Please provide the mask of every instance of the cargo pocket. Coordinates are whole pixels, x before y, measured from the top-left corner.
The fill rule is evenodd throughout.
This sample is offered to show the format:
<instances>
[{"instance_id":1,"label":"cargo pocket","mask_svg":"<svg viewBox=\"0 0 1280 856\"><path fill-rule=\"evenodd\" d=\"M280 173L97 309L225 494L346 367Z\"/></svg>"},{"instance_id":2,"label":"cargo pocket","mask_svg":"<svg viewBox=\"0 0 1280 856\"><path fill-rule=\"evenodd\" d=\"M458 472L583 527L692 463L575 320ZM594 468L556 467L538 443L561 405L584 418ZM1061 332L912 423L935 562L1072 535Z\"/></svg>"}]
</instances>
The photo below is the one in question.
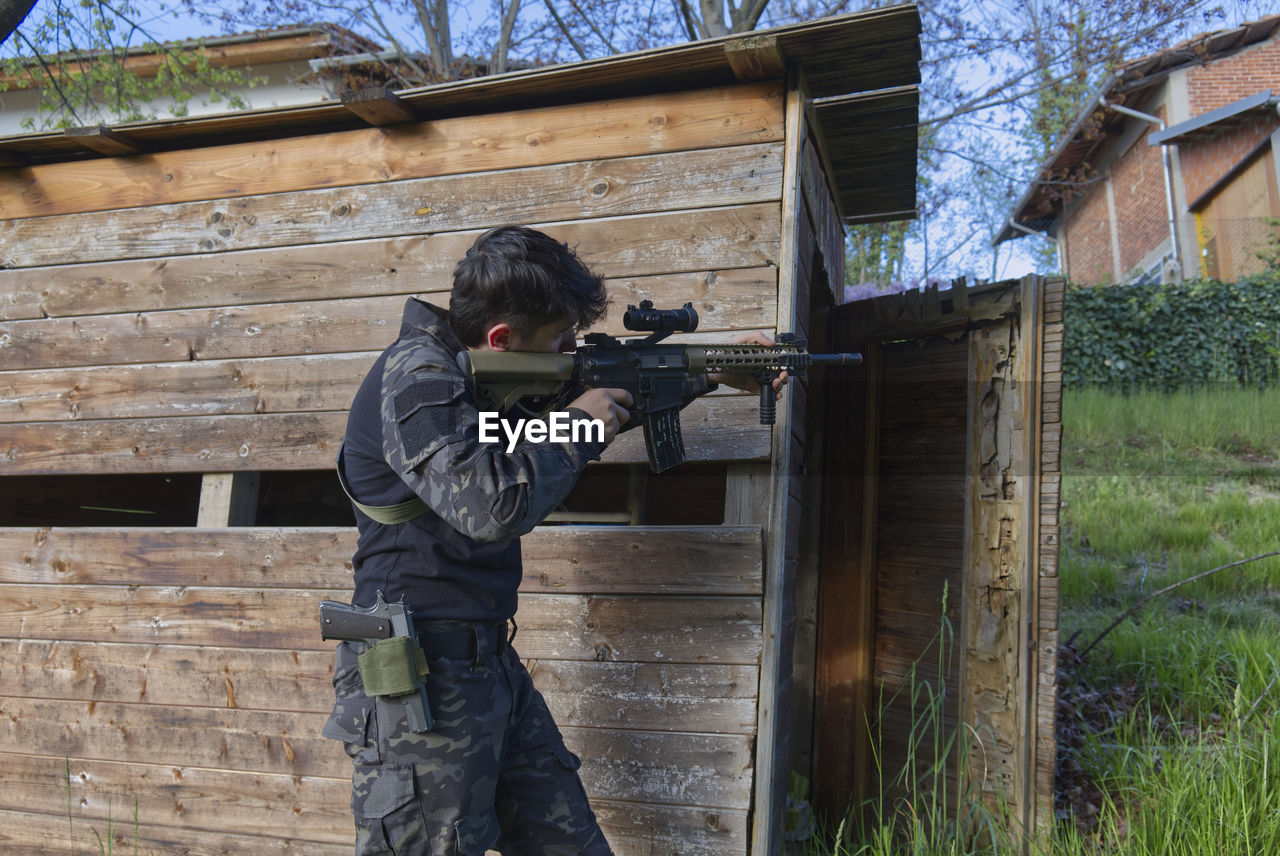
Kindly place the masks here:
<instances>
[{"instance_id":1,"label":"cargo pocket","mask_svg":"<svg viewBox=\"0 0 1280 856\"><path fill-rule=\"evenodd\" d=\"M426 826L417 796L412 766L374 765L357 765L354 771L351 807L357 830L356 853L360 856L396 856L402 854L426 852L427 840Z\"/></svg>"},{"instance_id":2,"label":"cargo pocket","mask_svg":"<svg viewBox=\"0 0 1280 856\"><path fill-rule=\"evenodd\" d=\"M570 807L570 816L566 822L576 831L584 832L596 827L596 822L584 785L578 772L581 766L581 759L561 743L553 748L553 753L561 770L559 778L561 791Z\"/></svg>"},{"instance_id":3,"label":"cargo pocket","mask_svg":"<svg viewBox=\"0 0 1280 856\"><path fill-rule=\"evenodd\" d=\"M501 831L494 809L490 808L458 820L454 823L455 845L453 852L457 856L482 856L497 843Z\"/></svg>"}]
</instances>

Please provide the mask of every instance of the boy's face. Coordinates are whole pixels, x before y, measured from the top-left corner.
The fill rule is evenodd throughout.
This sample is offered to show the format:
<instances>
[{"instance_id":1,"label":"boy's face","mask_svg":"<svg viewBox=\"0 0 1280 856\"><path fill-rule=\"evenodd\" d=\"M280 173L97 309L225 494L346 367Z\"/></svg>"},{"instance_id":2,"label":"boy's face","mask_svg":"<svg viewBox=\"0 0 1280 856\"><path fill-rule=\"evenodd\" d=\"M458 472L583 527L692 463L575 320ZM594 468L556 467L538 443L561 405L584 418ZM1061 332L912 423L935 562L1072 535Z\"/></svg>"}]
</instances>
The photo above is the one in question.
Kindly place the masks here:
<instances>
[{"instance_id":1,"label":"boy's face","mask_svg":"<svg viewBox=\"0 0 1280 856\"><path fill-rule=\"evenodd\" d=\"M529 336L524 336L504 323L491 328L489 332L490 349L523 352L552 353L573 351L576 346L574 324L566 319L557 319L540 327Z\"/></svg>"}]
</instances>

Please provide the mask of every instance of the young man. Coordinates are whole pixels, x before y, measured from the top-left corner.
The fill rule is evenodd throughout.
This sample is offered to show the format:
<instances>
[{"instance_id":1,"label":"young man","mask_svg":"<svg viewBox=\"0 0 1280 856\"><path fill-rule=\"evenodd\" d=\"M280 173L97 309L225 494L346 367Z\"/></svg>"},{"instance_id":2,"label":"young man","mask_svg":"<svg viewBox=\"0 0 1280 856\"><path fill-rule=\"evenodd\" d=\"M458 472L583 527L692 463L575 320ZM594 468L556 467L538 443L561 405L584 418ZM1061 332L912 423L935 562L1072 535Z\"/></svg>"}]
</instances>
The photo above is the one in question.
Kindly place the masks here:
<instances>
[{"instance_id":1,"label":"young man","mask_svg":"<svg viewBox=\"0 0 1280 856\"><path fill-rule=\"evenodd\" d=\"M354 763L352 807L357 829L356 854L481 856L489 849L529 856L604 856L611 853L591 811L577 772L580 761L569 750L510 642L508 626L516 611L521 569L519 536L531 530L567 496L588 462L597 459L627 419L632 397L623 389L590 389L568 404L571 417L602 420L605 439L558 443L523 441L508 454L505 443L480 443L478 408L457 357L466 350L572 351L576 332L603 318L607 300L602 282L564 245L535 230L508 225L482 234L456 268L449 312L415 299L408 300L399 337L377 360L353 401L338 468L356 507L359 531L353 604L370 606L380 591L388 602L406 599L431 669L425 681L435 724L426 733L409 730L401 701L366 695L356 660L365 643L340 643L334 680L337 700L324 734L343 741ZM701 380L691 393L704 392L715 384Z\"/></svg>"}]
</instances>

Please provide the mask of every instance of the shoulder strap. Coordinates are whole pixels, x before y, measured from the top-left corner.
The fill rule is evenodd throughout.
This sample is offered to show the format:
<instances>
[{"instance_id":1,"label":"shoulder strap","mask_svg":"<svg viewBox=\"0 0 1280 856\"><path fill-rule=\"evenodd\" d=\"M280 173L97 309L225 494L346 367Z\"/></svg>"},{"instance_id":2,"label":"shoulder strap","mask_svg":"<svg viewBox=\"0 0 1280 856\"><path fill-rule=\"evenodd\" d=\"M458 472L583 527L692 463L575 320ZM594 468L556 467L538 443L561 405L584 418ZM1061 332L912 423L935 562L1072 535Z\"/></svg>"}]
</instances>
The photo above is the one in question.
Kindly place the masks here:
<instances>
[{"instance_id":1,"label":"shoulder strap","mask_svg":"<svg viewBox=\"0 0 1280 856\"><path fill-rule=\"evenodd\" d=\"M343 469L344 446L340 445L336 469L341 487L352 503L363 513L376 522L388 525L394 525L406 522L424 514L428 509L427 504L416 495L398 504L386 506L373 506L364 504L355 499L347 482Z\"/></svg>"}]
</instances>

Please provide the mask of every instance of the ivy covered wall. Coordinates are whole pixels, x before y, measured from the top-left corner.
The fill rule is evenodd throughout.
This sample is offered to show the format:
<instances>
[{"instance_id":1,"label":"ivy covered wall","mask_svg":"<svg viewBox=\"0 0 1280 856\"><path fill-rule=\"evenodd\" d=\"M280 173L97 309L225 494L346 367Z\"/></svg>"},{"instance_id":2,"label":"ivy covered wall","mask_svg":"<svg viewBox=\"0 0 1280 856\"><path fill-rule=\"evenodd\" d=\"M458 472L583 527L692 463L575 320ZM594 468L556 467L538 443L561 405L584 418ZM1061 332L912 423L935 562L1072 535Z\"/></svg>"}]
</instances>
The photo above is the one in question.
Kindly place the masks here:
<instances>
[{"instance_id":1,"label":"ivy covered wall","mask_svg":"<svg viewBox=\"0 0 1280 856\"><path fill-rule=\"evenodd\" d=\"M1248 386L1274 386L1280 383L1280 271L1272 271L1232 283L1214 281L1103 287L1070 287L1066 296L1063 383L1070 385L1100 385L1168 390L1208 383L1229 383Z\"/></svg>"}]
</instances>

